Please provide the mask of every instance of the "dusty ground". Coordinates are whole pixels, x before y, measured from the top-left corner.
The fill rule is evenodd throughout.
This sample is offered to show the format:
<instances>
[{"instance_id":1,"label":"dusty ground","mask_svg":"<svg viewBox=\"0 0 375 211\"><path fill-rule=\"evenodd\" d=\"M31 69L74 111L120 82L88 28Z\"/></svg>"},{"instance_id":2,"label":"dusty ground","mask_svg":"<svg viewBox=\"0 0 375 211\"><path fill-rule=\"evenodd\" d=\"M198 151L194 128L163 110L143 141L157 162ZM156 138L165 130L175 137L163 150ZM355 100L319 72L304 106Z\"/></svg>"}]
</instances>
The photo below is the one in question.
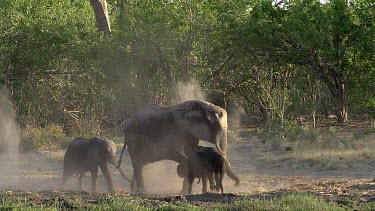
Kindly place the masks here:
<instances>
[{"instance_id":1,"label":"dusty ground","mask_svg":"<svg viewBox=\"0 0 375 211\"><path fill-rule=\"evenodd\" d=\"M297 165L286 160L278 162L268 162L255 156L253 152L268 152L272 149L265 146L255 139L247 137L239 137L238 140L229 143L228 153L233 169L241 179L241 184L238 188L233 186L233 182L227 176L224 181L224 189L227 194L223 195L209 194L199 195L199 198L193 196L187 196L188 201L229 201L234 200L244 195L249 195L256 197L263 193L276 194L281 194L289 192L309 192L333 198L348 198L363 201L375 201L375 184L373 180L375 176L375 160L372 166L365 166L354 167L350 169L322 170L302 164ZM46 152L34 152L19 154L19 161L15 167L5 168L4 163L0 177L0 189L9 190L40 191L41 194L49 195L53 193L64 193L60 188L64 151ZM148 165L145 170L145 178L146 187L150 193L159 195L161 201L166 200L178 200L172 196L164 198L160 195L177 195L182 188L182 180L176 174L176 164L171 161L164 161ZM116 189L122 193L130 191L130 184L122 179L114 167L110 166ZM130 178L133 172L128 154L125 155L122 168ZM99 192L106 192L106 183L103 177L99 172L98 185ZM65 190L72 191L76 190L77 178L71 178ZM89 173L84 180L85 190L90 190L90 178ZM199 193L202 185L194 183L194 192ZM117 146L119 154L121 146Z\"/></svg>"}]
</instances>

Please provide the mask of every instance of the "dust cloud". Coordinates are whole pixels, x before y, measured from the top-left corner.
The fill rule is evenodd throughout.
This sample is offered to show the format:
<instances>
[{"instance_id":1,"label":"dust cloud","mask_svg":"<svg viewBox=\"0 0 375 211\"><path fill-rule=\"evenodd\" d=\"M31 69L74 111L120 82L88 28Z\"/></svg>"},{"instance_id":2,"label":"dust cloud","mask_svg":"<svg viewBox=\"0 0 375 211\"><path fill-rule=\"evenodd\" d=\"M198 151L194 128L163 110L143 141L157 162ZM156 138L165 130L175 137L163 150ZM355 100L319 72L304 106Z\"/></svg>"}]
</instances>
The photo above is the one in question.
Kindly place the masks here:
<instances>
[{"instance_id":1,"label":"dust cloud","mask_svg":"<svg viewBox=\"0 0 375 211\"><path fill-rule=\"evenodd\" d=\"M146 189L150 194L178 194L182 189L183 179L178 176L176 172L177 172L177 162L172 161L168 160L156 162L148 165L144 169L144 177Z\"/></svg>"},{"instance_id":2,"label":"dust cloud","mask_svg":"<svg viewBox=\"0 0 375 211\"><path fill-rule=\"evenodd\" d=\"M64 149L57 152L42 152L36 151L25 153L19 155L20 131L15 119L15 114L9 99L9 93L4 89L0 89L0 189L36 191L45 190L60 190L61 178L63 163ZM148 164L144 169L144 175L146 190L151 194L179 194L182 189L183 179L178 176L176 170L178 164L175 161L166 160ZM199 85L194 79L187 82L179 82L176 87L177 96L174 102L177 103L194 99L205 100L206 96ZM130 184L124 181L114 167L110 167L111 176L113 176L115 187L118 190L130 191ZM224 187L227 192L246 190L254 188L254 184L244 181L239 188L233 186L233 182L226 176ZM99 192L106 192L108 187L100 171L98 181L98 188ZM125 172L130 178L133 172L129 156L126 156L123 168L125 168ZM72 176L64 190L77 190L77 179ZM193 193L201 193L202 184L198 184L196 179L193 185ZM235 151L230 151L230 158L238 162L244 156L237 156ZM90 190L90 176L86 176L84 180L86 192ZM231 164L235 167L234 171L243 174L246 172L241 172L242 168L238 166L234 163ZM200 141L200 145L213 146L213 145L205 141ZM236 114L234 120L239 120ZM231 123L237 127L236 122ZM247 172L250 169L245 168Z\"/></svg>"},{"instance_id":3,"label":"dust cloud","mask_svg":"<svg viewBox=\"0 0 375 211\"><path fill-rule=\"evenodd\" d=\"M175 99L172 100L172 103L175 104L183 102L189 100L204 100L206 99L206 95L196 80L192 79L190 79L190 80L186 82L180 81L177 84L175 88L175 94L176 92Z\"/></svg>"},{"instance_id":4,"label":"dust cloud","mask_svg":"<svg viewBox=\"0 0 375 211\"><path fill-rule=\"evenodd\" d=\"M19 147L20 139L20 131L18 126L15 121L15 114L9 99L9 92L4 88L0 88L0 170L0 179L1 183L7 183L14 180L14 176L17 172L18 166Z\"/></svg>"}]
</instances>

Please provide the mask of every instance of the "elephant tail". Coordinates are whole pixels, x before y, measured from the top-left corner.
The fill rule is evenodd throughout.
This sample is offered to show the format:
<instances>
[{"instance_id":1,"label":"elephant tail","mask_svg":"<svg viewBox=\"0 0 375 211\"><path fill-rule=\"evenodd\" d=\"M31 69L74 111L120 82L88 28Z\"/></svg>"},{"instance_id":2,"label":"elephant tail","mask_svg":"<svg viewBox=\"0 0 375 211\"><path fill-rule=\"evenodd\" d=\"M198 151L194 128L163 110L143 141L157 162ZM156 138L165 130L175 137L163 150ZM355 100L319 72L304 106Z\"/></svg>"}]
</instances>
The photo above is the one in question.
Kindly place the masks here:
<instances>
[{"instance_id":1,"label":"elephant tail","mask_svg":"<svg viewBox=\"0 0 375 211\"><path fill-rule=\"evenodd\" d=\"M115 162L111 162L111 164L115 166L120 173L123 179L131 183L133 181L128 177L127 177L120 167L116 165L116 163Z\"/></svg>"},{"instance_id":2,"label":"elephant tail","mask_svg":"<svg viewBox=\"0 0 375 211\"><path fill-rule=\"evenodd\" d=\"M232 171L231 166L229 163L229 162L225 157L225 161L226 171L227 175L233 180L235 181L235 182L234 186L238 187L240 183L240 181L239 177L235 175L236 174Z\"/></svg>"},{"instance_id":3,"label":"elephant tail","mask_svg":"<svg viewBox=\"0 0 375 211\"><path fill-rule=\"evenodd\" d=\"M126 142L127 141L124 141L124 145L121 152L119 160L118 160L116 168L119 168L121 165L122 161L122 157L127 145Z\"/></svg>"}]
</instances>

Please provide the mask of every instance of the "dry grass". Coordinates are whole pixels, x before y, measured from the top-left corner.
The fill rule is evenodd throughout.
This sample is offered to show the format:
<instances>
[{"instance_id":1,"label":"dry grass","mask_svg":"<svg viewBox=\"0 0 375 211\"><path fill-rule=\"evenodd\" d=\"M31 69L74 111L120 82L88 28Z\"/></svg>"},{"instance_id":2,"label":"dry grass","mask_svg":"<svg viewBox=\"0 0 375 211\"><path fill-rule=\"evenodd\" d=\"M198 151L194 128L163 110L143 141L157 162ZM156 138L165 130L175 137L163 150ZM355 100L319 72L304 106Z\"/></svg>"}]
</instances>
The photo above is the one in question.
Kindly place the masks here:
<instances>
[{"instance_id":1,"label":"dry grass","mask_svg":"<svg viewBox=\"0 0 375 211\"><path fill-rule=\"evenodd\" d=\"M293 164L304 164L308 167L315 167L324 170L330 170L345 169L355 167L359 167L370 168L371 164L375 161L375 155L374 151L375 147L375 134L374 130L353 129L342 128L337 130L327 129L329 130L317 130L313 132L306 130L307 132L292 141L290 139L277 137L273 134L272 138L277 140L278 145L273 147L274 140L269 140L264 144L274 148L264 154L264 150L258 152L260 157L264 160L271 162L287 162ZM304 137L308 137L312 132L314 135L314 139L309 139ZM286 146L290 148L287 152L285 149Z\"/></svg>"},{"instance_id":2,"label":"dry grass","mask_svg":"<svg viewBox=\"0 0 375 211\"><path fill-rule=\"evenodd\" d=\"M350 145L348 146L339 141L333 140L336 144L331 146L327 146L323 143L297 143L293 145L295 150L291 154L287 155L295 159L309 160L310 159L332 158L345 159L375 159L375 153L373 153L373 149L375 149L375 135L373 140L355 140L351 141ZM332 141L331 139L327 141Z\"/></svg>"}]
</instances>

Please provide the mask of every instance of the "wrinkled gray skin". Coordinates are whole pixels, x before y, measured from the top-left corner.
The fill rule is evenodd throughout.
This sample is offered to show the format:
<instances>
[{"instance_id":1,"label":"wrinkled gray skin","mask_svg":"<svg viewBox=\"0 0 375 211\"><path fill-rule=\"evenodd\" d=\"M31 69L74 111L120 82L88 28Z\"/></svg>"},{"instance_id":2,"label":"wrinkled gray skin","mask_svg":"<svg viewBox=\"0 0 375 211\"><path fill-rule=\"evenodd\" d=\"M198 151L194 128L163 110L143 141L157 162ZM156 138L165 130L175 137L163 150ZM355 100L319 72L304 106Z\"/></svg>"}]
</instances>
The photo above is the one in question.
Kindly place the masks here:
<instances>
[{"instance_id":1,"label":"wrinkled gray skin","mask_svg":"<svg viewBox=\"0 0 375 211\"><path fill-rule=\"evenodd\" d=\"M114 191L112 179L108 169L107 163L109 162L115 165L115 159L116 147L113 141L103 139L95 137L93 138L82 138L80 137L73 140L68 147L64 157L64 165L63 174L62 187L64 187L68 179L74 174L78 174L78 187L81 192L83 188L82 179L86 172L90 171L92 184L91 189L91 193L96 193L97 189L96 183L98 171L98 166L99 166L107 182L108 186L108 191L110 192Z\"/></svg>"},{"instance_id":2,"label":"wrinkled gray skin","mask_svg":"<svg viewBox=\"0 0 375 211\"><path fill-rule=\"evenodd\" d=\"M183 103L168 107L153 104L135 111L124 130L125 140L123 149L118 163L118 167L121 165L123 153L127 145L133 168L132 192L139 193L146 193L143 175L143 169L146 164L164 160L172 160L182 165L187 172L187 162L189 154L193 147L197 147L200 139L206 141L213 143L224 156L227 148L227 112L223 109L208 102L196 100L191 100ZM187 174L184 177L183 187L181 193L187 193Z\"/></svg>"},{"instance_id":3,"label":"wrinkled gray skin","mask_svg":"<svg viewBox=\"0 0 375 211\"><path fill-rule=\"evenodd\" d=\"M230 165L223 155L220 154L215 148L199 146L195 148L194 147L188 159L188 193L191 194L192 192L192 185L195 178L202 179L202 193L207 192L207 180L211 181L210 182L210 189L212 190L216 189L217 192L224 192L223 185L223 178L226 171L229 177L235 181L235 186L238 186L240 182L239 178L232 172ZM184 175L183 169L181 166L177 166L177 171L180 177Z\"/></svg>"}]
</instances>

